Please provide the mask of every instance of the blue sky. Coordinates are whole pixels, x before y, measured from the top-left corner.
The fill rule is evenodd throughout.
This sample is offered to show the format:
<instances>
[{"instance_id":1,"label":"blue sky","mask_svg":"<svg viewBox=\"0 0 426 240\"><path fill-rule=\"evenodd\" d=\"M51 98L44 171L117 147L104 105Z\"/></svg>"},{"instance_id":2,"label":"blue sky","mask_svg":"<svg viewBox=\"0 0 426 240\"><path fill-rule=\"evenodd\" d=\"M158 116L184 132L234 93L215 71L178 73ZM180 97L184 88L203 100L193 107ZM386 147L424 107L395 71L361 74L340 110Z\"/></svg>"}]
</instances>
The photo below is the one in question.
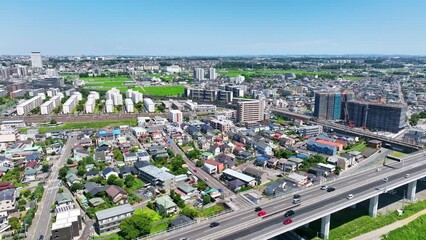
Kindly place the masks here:
<instances>
[{"instance_id":1,"label":"blue sky","mask_svg":"<svg viewBox=\"0 0 426 240\"><path fill-rule=\"evenodd\" d=\"M32 51L41 51L43 55L120 54L143 55L226 55L291 54L399 54L426 55L426 1L416 0L277 0L142 0L131 1L127 0L64 0L9 0L0 2L0 26L2 30L0 36L0 54L28 54Z\"/></svg>"}]
</instances>

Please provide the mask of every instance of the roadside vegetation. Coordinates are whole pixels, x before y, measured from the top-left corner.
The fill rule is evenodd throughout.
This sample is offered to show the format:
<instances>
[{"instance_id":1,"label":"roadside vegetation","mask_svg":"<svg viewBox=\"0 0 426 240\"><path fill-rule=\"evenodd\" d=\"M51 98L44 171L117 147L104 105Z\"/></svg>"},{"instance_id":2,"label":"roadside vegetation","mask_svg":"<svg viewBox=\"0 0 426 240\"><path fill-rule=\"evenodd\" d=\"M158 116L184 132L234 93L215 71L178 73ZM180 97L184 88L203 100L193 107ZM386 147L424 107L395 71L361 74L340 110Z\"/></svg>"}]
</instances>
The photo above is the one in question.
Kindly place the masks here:
<instances>
[{"instance_id":1,"label":"roadside vegetation","mask_svg":"<svg viewBox=\"0 0 426 240\"><path fill-rule=\"evenodd\" d=\"M414 220L408 224L402 227L396 229L383 236L383 240L399 240L403 239L418 240L422 240L426 238L425 236L426 222L426 215L423 215Z\"/></svg>"},{"instance_id":2,"label":"roadside vegetation","mask_svg":"<svg viewBox=\"0 0 426 240\"><path fill-rule=\"evenodd\" d=\"M74 122L66 123L62 125L53 127L43 127L39 128L39 133L44 133L48 131L56 130L60 130L81 129L86 129L95 128L95 129L107 127L117 127L121 125L128 125L132 126L137 124L137 120L133 119L125 119L121 120L100 121L94 122Z\"/></svg>"}]
</instances>

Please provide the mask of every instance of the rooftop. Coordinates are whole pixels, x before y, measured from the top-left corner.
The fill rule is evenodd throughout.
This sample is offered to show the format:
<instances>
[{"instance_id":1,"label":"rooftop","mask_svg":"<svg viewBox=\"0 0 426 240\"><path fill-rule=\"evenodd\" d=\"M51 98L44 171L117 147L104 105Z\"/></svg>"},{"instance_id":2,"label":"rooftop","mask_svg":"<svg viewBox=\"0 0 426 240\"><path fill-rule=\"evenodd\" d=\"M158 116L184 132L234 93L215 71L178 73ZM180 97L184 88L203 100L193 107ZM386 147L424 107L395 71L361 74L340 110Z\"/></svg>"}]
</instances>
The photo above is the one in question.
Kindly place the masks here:
<instances>
[{"instance_id":1,"label":"rooftop","mask_svg":"<svg viewBox=\"0 0 426 240\"><path fill-rule=\"evenodd\" d=\"M116 216L126 213L131 213L134 211L133 207L129 204L124 204L119 206L118 206L96 212L95 214L98 221L101 220L110 218Z\"/></svg>"}]
</instances>

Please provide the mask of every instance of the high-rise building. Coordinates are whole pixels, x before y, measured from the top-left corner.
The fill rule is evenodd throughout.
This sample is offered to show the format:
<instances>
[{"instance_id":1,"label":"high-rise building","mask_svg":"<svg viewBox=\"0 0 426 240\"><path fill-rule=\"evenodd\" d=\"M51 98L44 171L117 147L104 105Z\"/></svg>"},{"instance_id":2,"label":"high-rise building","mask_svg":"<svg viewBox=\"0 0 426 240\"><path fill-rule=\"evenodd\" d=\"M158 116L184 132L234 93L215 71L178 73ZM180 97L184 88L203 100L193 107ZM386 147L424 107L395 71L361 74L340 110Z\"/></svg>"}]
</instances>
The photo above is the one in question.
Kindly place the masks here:
<instances>
[{"instance_id":1,"label":"high-rise building","mask_svg":"<svg viewBox=\"0 0 426 240\"><path fill-rule=\"evenodd\" d=\"M195 68L194 71L194 79L200 81L204 80L204 77L205 73L203 68Z\"/></svg>"},{"instance_id":2,"label":"high-rise building","mask_svg":"<svg viewBox=\"0 0 426 240\"><path fill-rule=\"evenodd\" d=\"M217 77L216 69L214 68L209 68L209 79L211 80L215 80Z\"/></svg>"},{"instance_id":3,"label":"high-rise building","mask_svg":"<svg viewBox=\"0 0 426 240\"><path fill-rule=\"evenodd\" d=\"M34 68L42 68L42 62L41 53L39 52L31 52L31 66Z\"/></svg>"},{"instance_id":4,"label":"high-rise building","mask_svg":"<svg viewBox=\"0 0 426 240\"><path fill-rule=\"evenodd\" d=\"M340 119L341 115L342 98L340 93L316 92L318 93L315 93L315 101L314 116L318 117L319 119L334 120Z\"/></svg>"},{"instance_id":5,"label":"high-rise building","mask_svg":"<svg viewBox=\"0 0 426 240\"><path fill-rule=\"evenodd\" d=\"M134 111L134 105L132 99L128 98L126 98L125 101L125 107L127 112L129 113L133 113Z\"/></svg>"},{"instance_id":6,"label":"high-rise building","mask_svg":"<svg viewBox=\"0 0 426 240\"><path fill-rule=\"evenodd\" d=\"M405 127L406 116L407 106L403 105L393 105L389 104L377 103L354 101L349 101L347 105L348 115L349 119L348 119L350 126L359 127L364 127L372 131L383 131L396 133Z\"/></svg>"},{"instance_id":7,"label":"high-rise building","mask_svg":"<svg viewBox=\"0 0 426 240\"><path fill-rule=\"evenodd\" d=\"M135 104L143 101L143 94L138 91L135 91L131 89L127 89L129 90L126 93L126 97L132 99L132 100Z\"/></svg>"},{"instance_id":8,"label":"high-rise building","mask_svg":"<svg viewBox=\"0 0 426 240\"><path fill-rule=\"evenodd\" d=\"M106 97L107 101L109 99L113 100L113 102L114 106L123 105L123 97L119 90L115 88L113 88L108 91L107 90Z\"/></svg>"},{"instance_id":9,"label":"high-rise building","mask_svg":"<svg viewBox=\"0 0 426 240\"><path fill-rule=\"evenodd\" d=\"M43 102L42 98L40 96L36 96L32 98L21 103L17 105L17 115L23 115L27 114L32 110L41 105Z\"/></svg>"},{"instance_id":10,"label":"high-rise building","mask_svg":"<svg viewBox=\"0 0 426 240\"><path fill-rule=\"evenodd\" d=\"M254 122L263 121L264 120L264 116L265 102L262 100L250 100L246 101L240 101L236 104L238 105L237 110L237 122L245 122L250 123Z\"/></svg>"}]
</instances>

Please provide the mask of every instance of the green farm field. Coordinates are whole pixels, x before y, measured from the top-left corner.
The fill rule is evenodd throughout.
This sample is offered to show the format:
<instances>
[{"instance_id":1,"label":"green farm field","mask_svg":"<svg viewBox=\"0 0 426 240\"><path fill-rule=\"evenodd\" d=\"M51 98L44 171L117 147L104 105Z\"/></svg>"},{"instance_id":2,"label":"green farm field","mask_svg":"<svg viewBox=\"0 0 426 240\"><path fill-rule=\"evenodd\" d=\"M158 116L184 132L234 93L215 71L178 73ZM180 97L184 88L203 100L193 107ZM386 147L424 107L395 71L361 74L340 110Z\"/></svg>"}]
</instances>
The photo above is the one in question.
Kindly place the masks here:
<instances>
[{"instance_id":1,"label":"green farm field","mask_svg":"<svg viewBox=\"0 0 426 240\"><path fill-rule=\"evenodd\" d=\"M99 129L97 128L112 127L116 127L122 125L129 125L133 126L137 124L136 120L131 119L129 120L114 120L108 121L88 122L82 122L66 123L62 125L53 127L43 127L39 128L39 132L42 133L53 130L62 130L79 129L94 128Z\"/></svg>"}]
</instances>

